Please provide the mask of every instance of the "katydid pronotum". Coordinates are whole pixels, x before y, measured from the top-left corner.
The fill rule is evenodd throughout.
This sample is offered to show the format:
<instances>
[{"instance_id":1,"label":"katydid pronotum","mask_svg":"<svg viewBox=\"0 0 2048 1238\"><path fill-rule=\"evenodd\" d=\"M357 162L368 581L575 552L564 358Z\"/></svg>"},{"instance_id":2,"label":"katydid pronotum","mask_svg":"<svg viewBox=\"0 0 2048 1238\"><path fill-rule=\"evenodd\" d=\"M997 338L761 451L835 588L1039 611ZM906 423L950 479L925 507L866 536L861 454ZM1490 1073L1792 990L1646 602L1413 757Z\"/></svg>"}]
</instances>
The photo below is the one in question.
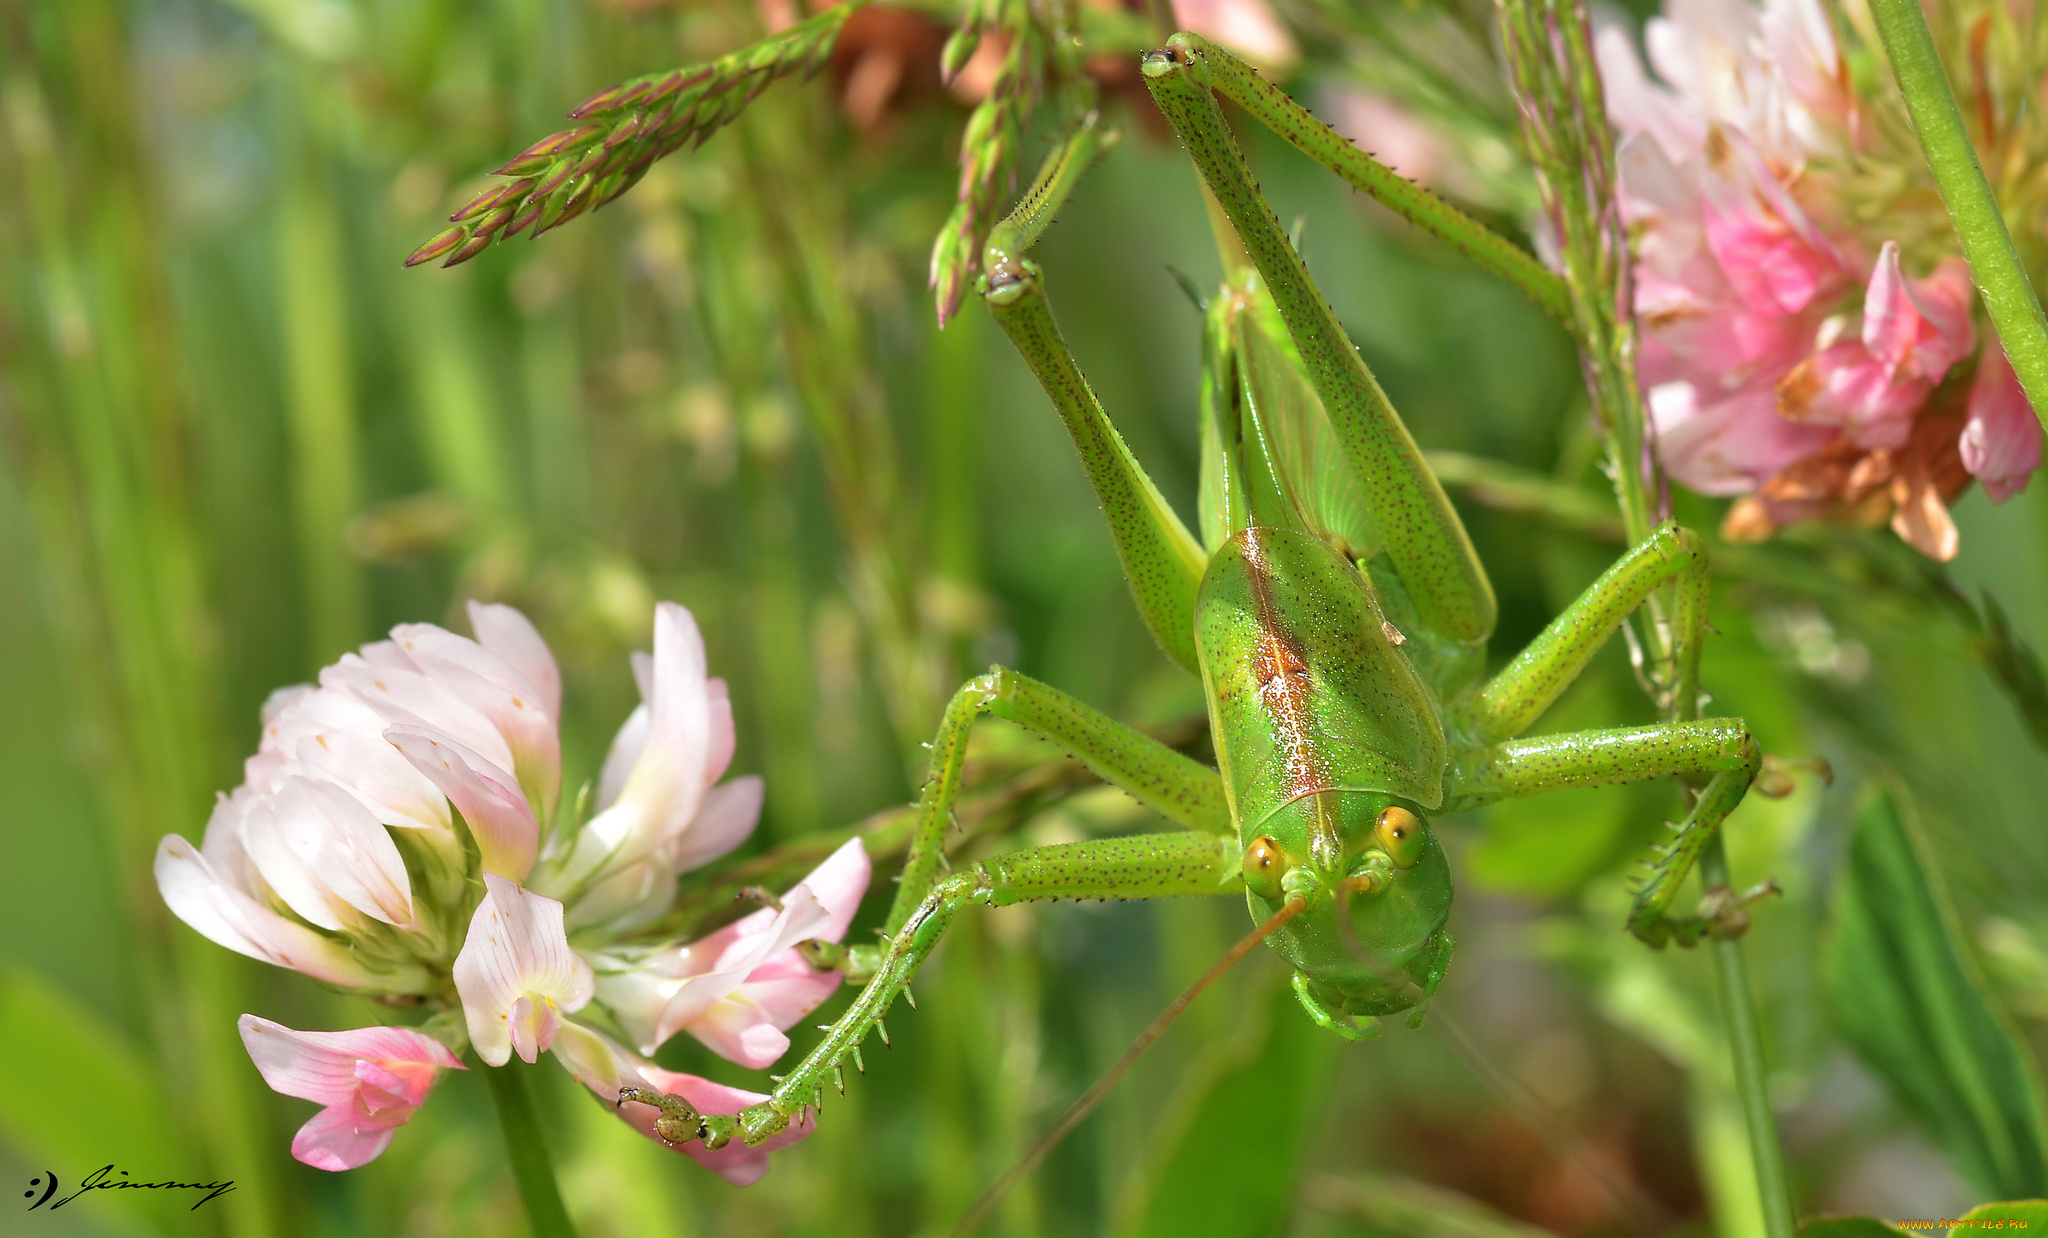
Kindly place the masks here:
<instances>
[{"instance_id":1,"label":"katydid pronotum","mask_svg":"<svg viewBox=\"0 0 2048 1238\"><path fill-rule=\"evenodd\" d=\"M1428 819L1514 796L1675 776L1692 788L1691 805L1637 892L1627 928L1651 946L1741 933L1750 894L1714 889L1691 914L1672 909L1683 877L1764 765L1742 720L1699 717L1698 671L1709 584L1707 553L1696 534L1668 522L1629 550L1506 667L1487 678L1483 651L1496 614L1492 587L1445 492L1332 312L1252 179L1216 101L1219 91L1302 150L1509 280L1544 307L1562 313L1562 283L1521 251L1377 166L1224 51L1184 33L1143 59L1145 81L1229 225L1217 224L1229 274L1206 308L1200 539L1176 516L1126 447L1060 339L1036 265L1024 256L1103 143L1091 117L1067 135L1015 212L991 233L979 292L1062 416L1105 512L1136 604L1163 651L1203 680L1218 768L1212 769L1050 687L999 666L963 685L943 715L899 888L877 947L832 948L832 959L866 987L768 1099L731 1118L698 1114L679 1099L628 1088L619 1101L659 1107L658 1131L673 1142L763 1141L813 1105L882 1020L964 907L1042 900L1242 895L1262 936L1293 970L1293 990L1314 1022L1350 1040L1374 1035L1378 1016L1425 1008L1450 963L1451 872ZM1035 847L947 870L943 853L972 726L989 713L1042 736L1180 828L1174 832ZM1618 628L1659 591L1667 591L1669 721L1656 725L1521 738Z\"/></svg>"}]
</instances>

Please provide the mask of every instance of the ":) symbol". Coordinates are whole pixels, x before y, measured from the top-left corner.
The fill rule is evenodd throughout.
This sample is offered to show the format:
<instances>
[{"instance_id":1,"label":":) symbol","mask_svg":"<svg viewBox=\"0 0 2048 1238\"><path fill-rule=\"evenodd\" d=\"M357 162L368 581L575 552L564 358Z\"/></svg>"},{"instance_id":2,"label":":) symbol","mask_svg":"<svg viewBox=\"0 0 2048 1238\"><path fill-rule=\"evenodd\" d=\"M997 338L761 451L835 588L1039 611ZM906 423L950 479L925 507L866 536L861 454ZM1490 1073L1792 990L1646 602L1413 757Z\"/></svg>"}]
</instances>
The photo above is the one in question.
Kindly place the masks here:
<instances>
[{"instance_id":1,"label":":) symbol","mask_svg":"<svg viewBox=\"0 0 2048 1238\"><path fill-rule=\"evenodd\" d=\"M48 1185L44 1190L40 1199L29 1208L30 1212L40 1207L51 1198L57 1187L57 1179L55 1174L46 1172L45 1176L48 1178ZM33 1188L43 1184L43 1177L31 1178L29 1185ZM35 1197L36 1191L32 1189L24 1193L25 1198Z\"/></svg>"}]
</instances>

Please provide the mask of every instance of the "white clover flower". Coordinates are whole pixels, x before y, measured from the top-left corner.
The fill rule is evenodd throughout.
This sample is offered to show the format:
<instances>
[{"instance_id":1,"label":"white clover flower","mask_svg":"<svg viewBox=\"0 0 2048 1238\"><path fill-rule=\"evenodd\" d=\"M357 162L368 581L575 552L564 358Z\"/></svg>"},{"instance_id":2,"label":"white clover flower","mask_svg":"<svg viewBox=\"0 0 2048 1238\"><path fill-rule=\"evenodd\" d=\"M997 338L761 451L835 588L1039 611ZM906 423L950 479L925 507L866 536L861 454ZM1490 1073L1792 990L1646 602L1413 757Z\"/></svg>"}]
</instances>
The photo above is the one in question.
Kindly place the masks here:
<instances>
[{"instance_id":1,"label":"white clover flower","mask_svg":"<svg viewBox=\"0 0 2048 1238\"><path fill-rule=\"evenodd\" d=\"M241 786L219 798L199 848L175 835L162 840L155 867L161 893L176 915L218 944L349 990L412 1001L438 1012L425 1031L389 1027L306 1033L244 1015L243 1040L272 1088L326 1106L294 1140L293 1155L322 1169L350 1169L378 1156L466 1046L493 1067L550 1053L608 1101L627 1085L681 1094L704 1112L734 1112L757 1096L664 1070L613 1043L622 1034L648 1054L681 1029L748 1066L770 1065L789 1045L782 1031L830 996L841 976L811 969L797 945L842 938L868 884L868 860L858 841L847 843L783 900L692 944L635 935L672 908L679 876L732 851L753 833L764 797L758 776L719 783L735 751L732 709L724 681L709 677L702 639L688 610L668 602L656 607L654 654L633 656L643 702L620 729L598 779L595 816L582 823L559 823L561 676L533 625L511 607L470 604L474 641L430 625L406 625L321 671L318 685L282 689L265 704L262 738ZM767 1172L766 1150L696 1150L690 1154L741 1185ZM654 1138L652 1118L619 1115Z\"/></svg>"}]
</instances>

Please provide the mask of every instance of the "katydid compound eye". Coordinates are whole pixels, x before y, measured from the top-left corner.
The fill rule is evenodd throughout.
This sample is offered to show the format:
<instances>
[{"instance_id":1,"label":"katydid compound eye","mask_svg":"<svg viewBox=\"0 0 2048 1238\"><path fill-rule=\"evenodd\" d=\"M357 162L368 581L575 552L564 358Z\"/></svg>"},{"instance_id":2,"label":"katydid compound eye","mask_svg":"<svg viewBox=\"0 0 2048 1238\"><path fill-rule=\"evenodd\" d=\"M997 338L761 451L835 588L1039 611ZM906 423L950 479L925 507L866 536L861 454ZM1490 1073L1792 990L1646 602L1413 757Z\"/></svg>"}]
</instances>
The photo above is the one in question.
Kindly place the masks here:
<instances>
[{"instance_id":1,"label":"katydid compound eye","mask_svg":"<svg viewBox=\"0 0 2048 1238\"><path fill-rule=\"evenodd\" d=\"M1276 841L1269 836L1260 836L1247 848L1242 861L1242 870L1245 884L1251 892L1268 901L1278 900L1282 893L1282 878L1287 865L1285 857Z\"/></svg>"},{"instance_id":2,"label":"katydid compound eye","mask_svg":"<svg viewBox=\"0 0 2048 1238\"><path fill-rule=\"evenodd\" d=\"M1376 822L1376 839L1398 868L1412 867L1421 857L1426 837L1421 820L1413 813L1397 805L1390 805L1381 811Z\"/></svg>"}]
</instances>

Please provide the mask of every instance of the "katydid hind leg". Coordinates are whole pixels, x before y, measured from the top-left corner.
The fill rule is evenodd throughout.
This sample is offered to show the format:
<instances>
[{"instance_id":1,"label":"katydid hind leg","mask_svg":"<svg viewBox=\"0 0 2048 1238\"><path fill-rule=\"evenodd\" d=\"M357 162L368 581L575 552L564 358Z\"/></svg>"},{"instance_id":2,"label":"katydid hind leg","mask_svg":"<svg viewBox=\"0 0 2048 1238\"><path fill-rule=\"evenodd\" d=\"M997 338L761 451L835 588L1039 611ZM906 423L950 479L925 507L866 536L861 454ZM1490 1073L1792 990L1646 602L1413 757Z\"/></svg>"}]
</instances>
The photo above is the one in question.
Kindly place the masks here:
<instances>
[{"instance_id":1,"label":"katydid hind leg","mask_svg":"<svg viewBox=\"0 0 2048 1238\"><path fill-rule=\"evenodd\" d=\"M1485 638L1497 619L1497 600L1464 527L1408 431L1334 316L1253 180L1209 88L1200 54L1171 43L1147 56L1143 66L1148 88L1232 223L1274 299L1349 463L1365 488L1386 550L1409 586L1424 622L1446 635L1468 640Z\"/></svg>"}]
</instances>

